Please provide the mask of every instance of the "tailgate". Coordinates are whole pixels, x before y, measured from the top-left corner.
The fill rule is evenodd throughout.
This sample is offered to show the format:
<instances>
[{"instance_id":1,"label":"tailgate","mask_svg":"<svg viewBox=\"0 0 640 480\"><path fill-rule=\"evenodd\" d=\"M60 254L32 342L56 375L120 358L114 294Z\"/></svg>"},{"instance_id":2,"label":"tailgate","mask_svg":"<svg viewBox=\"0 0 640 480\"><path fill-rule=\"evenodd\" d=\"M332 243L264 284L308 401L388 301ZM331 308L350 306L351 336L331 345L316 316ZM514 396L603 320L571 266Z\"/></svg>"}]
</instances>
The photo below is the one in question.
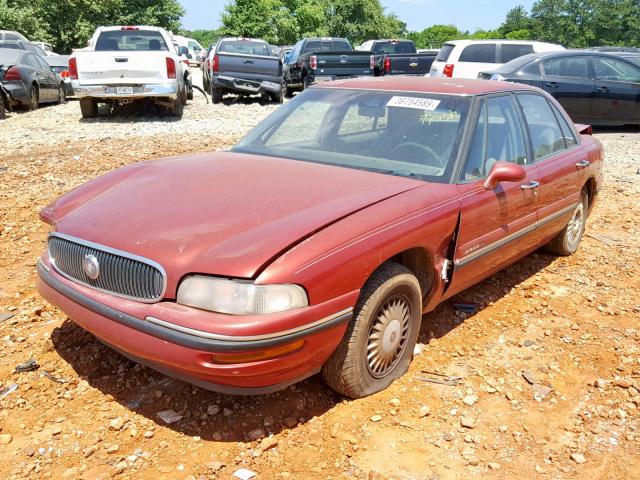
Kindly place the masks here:
<instances>
[{"instance_id":1,"label":"tailgate","mask_svg":"<svg viewBox=\"0 0 640 480\"><path fill-rule=\"evenodd\" d=\"M398 54L396 55L388 55L390 66L390 70L388 74L397 74L424 75L429 73L433 62L435 58L435 55L427 55L403 54Z\"/></svg>"},{"instance_id":2,"label":"tailgate","mask_svg":"<svg viewBox=\"0 0 640 480\"><path fill-rule=\"evenodd\" d=\"M371 62L371 52L346 51L344 52L320 52L316 54L317 60L317 74L322 75L372 75Z\"/></svg>"},{"instance_id":3,"label":"tailgate","mask_svg":"<svg viewBox=\"0 0 640 480\"><path fill-rule=\"evenodd\" d=\"M95 84L144 84L163 83L168 79L167 72L166 57L171 58L167 52L133 51L101 51L99 52L78 52L76 56L77 60L79 81L84 83Z\"/></svg>"},{"instance_id":4,"label":"tailgate","mask_svg":"<svg viewBox=\"0 0 640 480\"><path fill-rule=\"evenodd\" d=\"M261 81L265 80L279 83L280 71L280 61L278 57L224 53L219 53L219 67L218 74L243 79L257 80Z\"/></svg>"}]
</instances>

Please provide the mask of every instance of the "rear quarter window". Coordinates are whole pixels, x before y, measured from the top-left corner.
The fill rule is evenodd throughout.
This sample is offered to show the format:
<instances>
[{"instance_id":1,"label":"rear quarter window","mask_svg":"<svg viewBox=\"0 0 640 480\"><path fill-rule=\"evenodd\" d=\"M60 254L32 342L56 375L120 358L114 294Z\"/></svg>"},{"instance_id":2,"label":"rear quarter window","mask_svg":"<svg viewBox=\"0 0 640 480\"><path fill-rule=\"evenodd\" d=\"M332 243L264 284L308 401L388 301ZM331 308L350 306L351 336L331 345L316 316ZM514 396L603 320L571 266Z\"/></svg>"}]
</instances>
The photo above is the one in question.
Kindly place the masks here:
<instances>
[{"instance_id":1,"label":"rear quarter window","mask_svg":"<svg viewBox=\"0 0 640 480\"><path fill-rule=\"evenodd\" d=\"M520 44L503 44L501 47L501 56L500 63L507 63L510 61L520 57L534 52L532 45Z\"/></svg>"},{"instance_id":2,"label":"rear quarter window","mask_svg":"<svg viewBox=\"0 0 640 480\"><path fill-rule=\"evenodd\" d=\"M477 44L465 47L460 56L459 61L462 62L487 63L496 63L496 44Z\"/></svg>"},{"instance_id":3,"label":"rear quarter window","mask_svg":"<svg viewBox=\"0 0 640 480\"><path fill-rule=\"evenodd\" d=\"M446 62L448 59L451 53L454 49L454 45L449 44L445 44L440 50L437 55L435 61L438 62Z\"/></svg>"}]
</instances>

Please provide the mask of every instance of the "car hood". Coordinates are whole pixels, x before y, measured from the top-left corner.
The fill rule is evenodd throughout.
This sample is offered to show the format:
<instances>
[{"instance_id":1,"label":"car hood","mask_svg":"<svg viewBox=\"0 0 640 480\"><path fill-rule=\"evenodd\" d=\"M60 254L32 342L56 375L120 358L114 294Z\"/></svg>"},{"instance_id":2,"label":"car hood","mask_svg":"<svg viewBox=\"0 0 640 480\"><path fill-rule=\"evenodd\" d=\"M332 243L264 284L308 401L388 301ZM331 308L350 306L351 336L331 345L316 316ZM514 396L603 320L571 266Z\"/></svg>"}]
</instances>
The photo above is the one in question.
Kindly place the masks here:
<instances>
[{"instance_id":1,"label":"car hood","mask_svg":"<svg viewBox=\"0 0 640 480\"><path fill-rule=\"evenodd\" d=\"M240 278L252 278L282 253L308 236L354 212L425 183L412 179L300 161L227 152L220 152L134 164L98 178L67 194L41 212L41 217L55 225L56 231L154 260L165 268L168 277L167 296L175 295L175 287L182 276L193 272Z\"/></svg>"}]
</instances>

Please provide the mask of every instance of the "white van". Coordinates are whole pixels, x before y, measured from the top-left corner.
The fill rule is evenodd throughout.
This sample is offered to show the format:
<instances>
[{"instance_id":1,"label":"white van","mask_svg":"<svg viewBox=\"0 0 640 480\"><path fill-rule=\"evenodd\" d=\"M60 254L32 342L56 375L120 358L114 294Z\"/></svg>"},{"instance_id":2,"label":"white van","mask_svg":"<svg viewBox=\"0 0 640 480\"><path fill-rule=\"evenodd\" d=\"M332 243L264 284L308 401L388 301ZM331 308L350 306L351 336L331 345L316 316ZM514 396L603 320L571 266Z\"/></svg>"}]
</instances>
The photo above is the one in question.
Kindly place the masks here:
<instances>
[{"instance_id":1,"label":"white van","mask_svg":"<svg viewBox=\"0 0 640 480\"><path fill-rule=\"evenodd\" d=\"M188 52L191 57L189 60L191 65L201 66L203 61L203 56L205 55L206 51L202 46L197 40L179 35L173 35L173 40L177 43L179 47L184 47L188 49Z\"/></svg>"},{"instance_id":2,"label":"white van","mask_svg":"<svg viewBox=\"0 0 640 480\"><path fill-rule=\"evenodd\" d=\"M562 45L532 41L502 40L459 40L446 42L441 49L432 65L429 76L436 77L471 78L477 78L479 73L486 70L494 69L514 59L527 54L563 50Z\"/></svg>"}]
</instances>

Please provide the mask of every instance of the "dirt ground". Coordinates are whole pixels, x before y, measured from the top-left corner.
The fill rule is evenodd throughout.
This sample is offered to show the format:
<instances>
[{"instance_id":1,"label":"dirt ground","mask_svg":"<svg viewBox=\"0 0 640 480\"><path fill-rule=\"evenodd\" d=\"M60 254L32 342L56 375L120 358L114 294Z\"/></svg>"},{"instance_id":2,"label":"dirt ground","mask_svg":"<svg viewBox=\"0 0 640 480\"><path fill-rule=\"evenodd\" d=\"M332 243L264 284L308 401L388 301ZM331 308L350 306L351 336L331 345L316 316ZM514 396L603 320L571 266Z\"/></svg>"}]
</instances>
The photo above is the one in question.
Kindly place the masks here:
<instances>
[{"instance_id":1,"label":"dirt ground","mask_svg":"<svg viewBox=\"0 0 640 480\"><path fill-rule=\"evenodd\" d=\"M347 400L332 392L317 376L278 393L254 397L237 397L208 392L138 366L98 342L41 299L35 289L35 262L44 248L48 228L38 220L38 210L61 194L102 173L135 161L228 147L275 106L251 101L212 106L199 97L187 107L182 122L151 115L130 117L127 113L81 122L77 102L14 114L0 124L0 360L0 478L127 479L230 479L240 467L256 472L258 479L467 479L471 478L610 479L640 479L640 225L640 133L636 130L603 131L595 133L605 144L607 180L578 253L567 259L536 252L446 303L424 318L417 354L408 373L386 391L358 401ZM35 371L15 373L15 366L32 358L40 365ZM157 413L171 408L183 418L167 425ZM476 313L461 313L452 306L458 302L476 303ZM443 375L461 378L446 385L420 379L443 380Z\"/></svg>"}]
</instances>

